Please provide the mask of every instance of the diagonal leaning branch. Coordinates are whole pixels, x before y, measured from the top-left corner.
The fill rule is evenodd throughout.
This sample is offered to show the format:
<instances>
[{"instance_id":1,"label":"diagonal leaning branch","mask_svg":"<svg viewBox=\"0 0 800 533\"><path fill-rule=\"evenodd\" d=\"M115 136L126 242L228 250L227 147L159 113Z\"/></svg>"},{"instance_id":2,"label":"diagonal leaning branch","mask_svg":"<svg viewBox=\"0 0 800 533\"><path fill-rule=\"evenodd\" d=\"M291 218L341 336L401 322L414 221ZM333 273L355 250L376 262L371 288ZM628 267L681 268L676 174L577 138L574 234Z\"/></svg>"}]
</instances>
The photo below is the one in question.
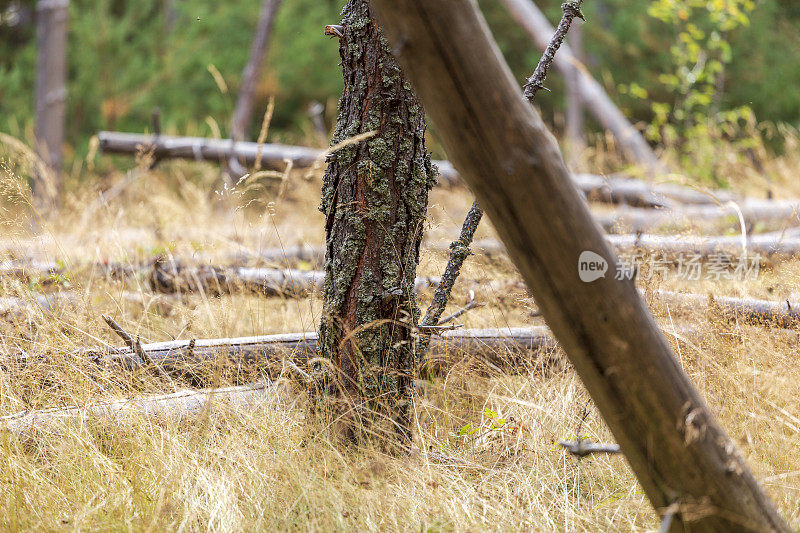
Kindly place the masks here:
<instances>
[{"instance_id":1,"label":"diagonal leaning branch","mask_svg":"<svg viewBox=\"0 0 800 533\"><path fill-rule=\"evenodd\" d=\"M681 367L631 280L600 278L592 282L581 282L577 270L580 255L588 249L613 265L616 256L572 184L554 137L522 97L474 0L373 0L373 4L409 78L441 136L445 149L494 224L511 257L537 300L544 316L605 419L657 513L677 507L669 531L789 531L729 436L725 433Z\"/></svg>"}]
</instances>

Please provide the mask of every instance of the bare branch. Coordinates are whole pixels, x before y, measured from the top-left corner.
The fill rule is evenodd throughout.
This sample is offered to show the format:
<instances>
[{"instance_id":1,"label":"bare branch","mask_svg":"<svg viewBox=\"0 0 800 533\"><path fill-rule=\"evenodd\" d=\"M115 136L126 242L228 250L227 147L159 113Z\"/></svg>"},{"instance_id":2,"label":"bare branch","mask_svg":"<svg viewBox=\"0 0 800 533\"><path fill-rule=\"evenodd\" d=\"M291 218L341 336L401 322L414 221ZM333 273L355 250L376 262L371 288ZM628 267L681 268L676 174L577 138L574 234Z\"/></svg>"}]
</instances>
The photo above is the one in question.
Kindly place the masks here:
<instances>
[{"instance_id":1,"label":"bare branch","mask_svg":"<svg viewBox=\"0 0 800 533\"><path fill-rule=\"evenodd\" d=\"M549 44L545 50L533 74L527 81L524 86L523 94L528 100L532 102L537 92L542 88L550 66L555 58L557 52L564 40L575 17L585 21L584 17L580 10L583 0L571 0L562 4L563 14L560 22Z\"/></svg>"},{"instance_id":2,"label":"bare branch","mask_svg":"<svg viewBox=\"0 0 800 533\"><path fill-rule=\"evenodd\" d=\"M486 305L485 303L475 301L475 294L473 290L470 290L470 299L465 306L453 313L439 320L438 325L443 325L448 323L452 321L461 316L470 310L475 308L482 307Z\"/></svg>"},{"instance_id":3,"label":"bare branch","mask_svg":"<svg viewBox=\"0 0 800 533\"><path fill-rule=\"evenodd\" d=\"M103 318L113 331L121 337L131 351L133 351L144 365L154 369L156 373L165 379L172 385L173 389L177 392L177 386L167 372L158 365L154 363L142 346L138 337L134 340L132 336L125 331L113 318L107 315L102 315ZM193 340L189 347L190 351L194 348Z\"/></svg>"}]
</instances>

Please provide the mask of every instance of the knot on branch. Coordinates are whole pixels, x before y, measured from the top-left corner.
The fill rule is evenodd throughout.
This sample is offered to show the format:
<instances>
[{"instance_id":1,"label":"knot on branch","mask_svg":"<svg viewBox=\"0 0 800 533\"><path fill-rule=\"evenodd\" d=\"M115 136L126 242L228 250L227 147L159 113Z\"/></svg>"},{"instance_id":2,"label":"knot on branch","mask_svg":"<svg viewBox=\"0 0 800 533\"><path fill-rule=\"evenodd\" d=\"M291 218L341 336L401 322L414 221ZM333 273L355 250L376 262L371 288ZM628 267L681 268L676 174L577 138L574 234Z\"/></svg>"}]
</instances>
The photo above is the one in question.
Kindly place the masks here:
<instances>
[{"instance_id":1,"label":"knot on branch","mask_svg":"<svg viewBox=\"0 0 800 533\"><path fill-rule=\"evenodd\" d=\"M465 258L472 253L469 243L464 243L459 240L451 243L450 247L452 255L461 256Z\"/></svg>"},{"instance_id":2,"label":"knot on branch","mask_svg":"<svg viewBox=\"0 0 800 533\"><path fill-rule=\"evenodd\" d=\"M533 99L538 91L543 89L549 92L549 89L543 86L541 82L536 81L532 79L529 79L524 86L523 96L530 101Z\"/></svg>"},{"instance_id":3,"label":"knot on branch","mask_svg":"<svg viewBox=\"0 0 800 533\"><path fill-rule=\"evenodd\" d=\"M563 3L561 7L565 15L572 18L576 17L579 18L585 22L585 18L581 11L580 7L581 1L574 0Z\"/></svg>"}]
</instances>

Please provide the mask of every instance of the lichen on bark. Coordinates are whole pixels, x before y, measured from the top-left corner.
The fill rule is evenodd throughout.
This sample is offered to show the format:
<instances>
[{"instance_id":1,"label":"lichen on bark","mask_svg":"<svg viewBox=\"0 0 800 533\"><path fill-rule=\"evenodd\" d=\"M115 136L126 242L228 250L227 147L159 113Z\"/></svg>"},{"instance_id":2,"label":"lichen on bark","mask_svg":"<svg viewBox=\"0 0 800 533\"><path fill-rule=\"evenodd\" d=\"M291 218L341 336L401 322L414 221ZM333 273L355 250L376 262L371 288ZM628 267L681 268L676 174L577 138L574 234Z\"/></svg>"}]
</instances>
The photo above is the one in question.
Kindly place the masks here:
<instances>
[{"instance_id":1,"label":"lichen on bark","mask_svg":"<svg viewBox=\"0 0 800 533\"><path fill-rule=\"evenodd\" d=\"M335 145L362 133L375 132L368 140L346 146L330 155L323 183L321 210L326 215L326 276L324 288L324 311L320 326L321 355L331 360L336 371L332 380L338 400L336 414L342 428L352 438L383 433L387 428L399 429L403 438L410 438L408 419L414 361L412 335L420 315L413 288L430 189L435 181L435 170L426 149L424 112L370 12L367 0L349 0L342 12L340 51L344 83L336 129L330 145Z\"/></svg>"}]
</instances>

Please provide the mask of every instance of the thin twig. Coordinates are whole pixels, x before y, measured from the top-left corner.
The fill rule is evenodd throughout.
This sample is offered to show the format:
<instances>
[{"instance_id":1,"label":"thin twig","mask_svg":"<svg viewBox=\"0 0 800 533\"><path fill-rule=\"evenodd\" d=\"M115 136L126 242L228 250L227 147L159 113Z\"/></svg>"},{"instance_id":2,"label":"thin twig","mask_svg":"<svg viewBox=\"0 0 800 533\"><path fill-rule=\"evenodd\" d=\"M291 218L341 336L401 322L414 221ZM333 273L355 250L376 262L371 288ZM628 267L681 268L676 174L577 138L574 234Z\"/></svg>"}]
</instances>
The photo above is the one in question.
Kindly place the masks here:
<instances>
[{"instance_id":1,"label":"thin twig","mask_svg":"<svg viewBox=\"0 0 800 533\"><path fill-rule=\"evenodd\" d=\"M135 339L129 334L111 317L107 315L102 315L105 322L110 326L112 330L120 336L125 343L137 356L144 365L154 368L159 375L169 381L175 391L179 390L172 379L159 365L155 364L143 348L138 337ZM190 349L193 349L193 342L190 342Z\"/></svg>"},{"instance_id":2,"label":"thin twig","mask_svg":"<svg viewBox=\"0 0 800 533\"><path fill-rule=\"evenodd\" d=\"M473 290L470 290L470 299L465 306L453 313L445 317L440 319L437 325L441 326L447 324L452 321L461 316L470 310L475 308L482 307L486 305L485 303L475 301L475 294Z\"/></svg>"},{"instance_id":3,"label":"thin twig","mask_svg":"<svg viewBox=\"0 0 800 533\"><path fill-rule=\"evenodd\" d=\"M104 320L118 336L120 336L125 343L140 359L145 365L153 365L152 361L142 348L141 344L138 340L134 340L132 336L125 331L113 318L107 315L101 315Z\"/></svg>"},{"instance_id":4,"label":"thin twig","mask_svg":"<svg viewBox=\"0 0 800 533\"><path fill-rule=\"evenodd\" d=\"M557 52L564 40L575 17L585 20L583 15L580 10L583 0L571 0L562 4L563 15L555 33L540 59L534 72L530 78L525 82L523 95L531 102L532 102L536 94L543 86L548 70L554 59Z\"/></svg>"},{"instance_id":5,"label":"thin twig","mask_svg":"<svg viewBox=\"0 0 800 533\"><path fill-rule=\"evenodd\" d=\"M577 438L575 441L560 441L559 444L571 454L580 457L584 457L591 454L598 453L615 454L620 453L620 447L616 444L606 444L594 443L589 440Z\"/></svg>"},{"instance_id":6,"label":"thin twig","mask_svg":"<svg viewBox=\"0 0 800 533\"><path fill-rule=\"evenodd\" d=\"M441 325L437 324L438 325L418 325L417 329L425 331L440 333L444 331L447 331L461 328L465 325L461 324L452 324L454 325L445 324Z\"/></svg>"},{"instance_id":7,"label":"thin twig","mask_svg":"<svg viewBox=\"0 0 800 533\"><path fill-rule=\"evenodd\" d=\"M435 293L432 301L420 323L423 327L437 324L444 310L455 282L459 274L464 261L471 254L470 245L483 213L475 201L465 218L459 238L450 245L451 251L450 256L440 283Z\"/></svg>"}]
</instances>

